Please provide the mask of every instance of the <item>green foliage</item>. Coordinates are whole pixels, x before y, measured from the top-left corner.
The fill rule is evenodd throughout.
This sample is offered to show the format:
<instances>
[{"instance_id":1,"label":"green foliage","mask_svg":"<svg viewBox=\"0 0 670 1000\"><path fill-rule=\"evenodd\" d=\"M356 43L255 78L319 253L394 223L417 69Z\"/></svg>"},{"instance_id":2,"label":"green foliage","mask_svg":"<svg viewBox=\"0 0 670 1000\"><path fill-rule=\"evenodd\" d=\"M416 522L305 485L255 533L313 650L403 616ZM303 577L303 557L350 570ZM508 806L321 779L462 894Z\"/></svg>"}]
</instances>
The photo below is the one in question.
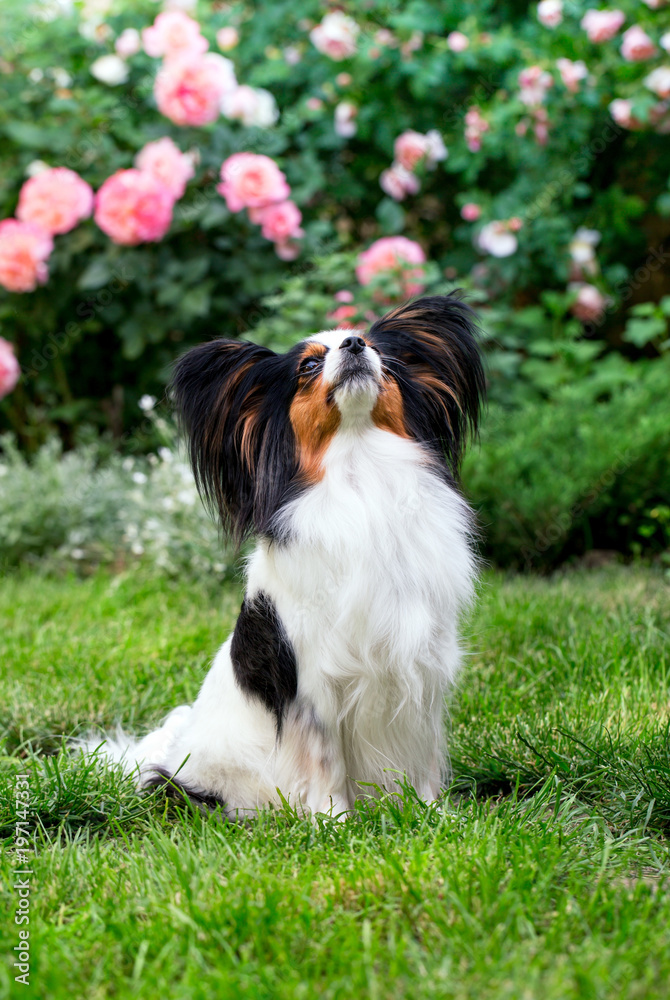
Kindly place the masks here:
<instances>
[{"instance_id":1,"label":"green foliage","mask_svg":"<svg viewBox=\"0 0 670 1000\"><path fill-rule=\"evenodd\" d=\"M472 448L464 463L465 490L478 511L483 530L485 552L497 563L529 569L549 568L572 554L580 554L593 547L638 554L643 551L667 554L670 547L670 526L666 513L670 492L670 422L668 418L668 388L670 384L670 365L667 359L631 365L633 372L614 372L622 384L603 393L604 366L596 366L592 374L573 385L564 385L548 400L527 402L521 410L510 410L494 404L482 431L481 448Z\"/></svg>"},{"instance_id":2,"label":"green foliage","mask_svg":"<svg viewBox=\"0 0 670 1000\"><path fill-rule=\"evenodd\" d=\"M436 269L458 284L478 289L505 335L491 343L493 377L525 373L545 392L548 382L569 379L587 351L580 324L564 322L575 295L565 289L573 278L595 283L610 302L597 332L607 350L621 346L622 307L662 298L668 291L662 265L670 157L656 100L642 81L659 60L628 63L619 54L620 39L594 46L578 24L590 2L566 4L563 23L553 30L539 24L534 7L509 3L445 4L437 2L343 4L360 28L356 54L338 63L315 49L308 32L327 9L315 0L198 5L195 12L213 51L218 28L237 24L241 42L230 54L240 82L270 89L282 114L275 128L248 128L223 118L204 128L178 128L157 112L152 93L157 63L141 52L128 60L129 82L112 88L90 75L93 60L112 51L114 37L127 27L144 28L157 14L150 0L114 0L103 14L93 4L77 4L73 15L9 0L2 5L7 21L0 101L3 168L0 178L0 217L13 214L28 165L35 159L76 169L95 189L116 169L127 168L145 142L166 135L199 155L197 174L177 208L171 231L162 243L128 248L113 245L90 220L56 241L49 284L31 295L0 294L0 333L16 346L25 377L0 407L0 421L33 449L52 429L71 446L84 423L121 435L137 422L136 401L146 391L160 396L170 361L183 347L217 333L239 335L255 325L258 303L338 243L355 251L380 236L401 233L419 241ZM302 255L294 264L281 262L244 213L232 215L214 188L221 162L243 148L276 158L306 219ZM434 171L417 168L422 190L397 203L382 192L378 179L392 161L394 140L406 129L441 132L450 154ZM536 140L534 110L520 100L519 72L535 64L554 77L542 107L548 114L547 143ZM482 223L519 218L518 250L504 259L482 254L474 239ZM568 246L579 226L601 233L594 266L576 276ZM668 11L621 0L628 24L639 23L657 41L670 25ZM633 315L623 347L629 357L659 348L648 317ZM613 98L630 98L643 129L628 131L613 123L608 108ZM556 59L584 60L590 73L573 94L559 78ZM334 108L343 100L357 106L356 135L347 139L334 130ZM464 115L476 106L488 124L479 151L467 148ZM532 321L552 331L552 354L523 342ZM464 52L451 52L446 38L453 29L465 32L471 44ZM464 223L459 210L468 201L481 205L480 222ZM313 312L296 313L296 337ZM494 398L509 398L509 386L493 385Z\"/></svg>"},{"instance_id":3,"label":"green foliage","mask_svg":"<svg viewBox=\"0 0 670 1000\"><path fill-rule=\"evenodd\" d=\"M31 853L31 987L52 998L129 996L183 1000L204 996L379 998L511 1000L525 995L551 1000L617 996L661 1000L667 993L670 918L668 828L670 775L667 738L668 585L657 572L626 569L595 574L573 573L551 580L486 576L461 686L453 704L451 741L454 784L443 802L426 807L409 788L378 803L362 804L347 822L301 820L292 809L266 811L252 822L236 826L166 802L160 793L142 797L114 770L104 772L64 753L45 759L40 750L58 745L52 733L72 733L92 723L112 726L119 718L139 732L197 691L213 650L231 626L240 593L130 574L54 581L27 574L0 583L0 698L8 752L0 761L0 827L4 837L3 884L13 885L16 774L29 774ZM15 941L14 900L7 892L1 918L5 941ZM14 996L12 963L0 966L0 996Z\"/></svg>"}]
</instances>

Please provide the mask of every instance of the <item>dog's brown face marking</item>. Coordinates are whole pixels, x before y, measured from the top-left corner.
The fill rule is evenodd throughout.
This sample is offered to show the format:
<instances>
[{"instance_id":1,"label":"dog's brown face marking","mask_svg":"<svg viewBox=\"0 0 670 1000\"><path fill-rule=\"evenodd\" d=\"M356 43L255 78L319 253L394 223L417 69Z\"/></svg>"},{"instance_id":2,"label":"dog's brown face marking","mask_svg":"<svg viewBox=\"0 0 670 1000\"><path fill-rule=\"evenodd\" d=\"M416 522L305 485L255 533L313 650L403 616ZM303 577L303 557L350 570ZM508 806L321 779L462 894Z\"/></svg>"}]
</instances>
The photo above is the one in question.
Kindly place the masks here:
<instances>
[{"instance_id":1,"label":"dog's brown face marking","mask_svg":"<svg viewBox=\"0 0 670 1000\"><path fill-rule=\"evenodd\" d=\"M289 411L290 420L295 436L299 463L302 474L306 481L313 483L320 481L324 474L323 457L328 446L339 426L341 419L339 411L323 378L323 363L326 353L326 346L311 341L305 348L298 361L298 386Z\"/></svg>"},{"instance_id":2,"label":"dog's brown face marking","mask_svg":"<svg viewBox=\"0 0 670 1000\"><path fill-rule=\"evenodd\" d=\"M402 396L397 381L392 376L384 375L379 396L372 411L372 420L377 427L405 438L409 437L404 418L404 410Z\"/></svg>"}]
</instances>

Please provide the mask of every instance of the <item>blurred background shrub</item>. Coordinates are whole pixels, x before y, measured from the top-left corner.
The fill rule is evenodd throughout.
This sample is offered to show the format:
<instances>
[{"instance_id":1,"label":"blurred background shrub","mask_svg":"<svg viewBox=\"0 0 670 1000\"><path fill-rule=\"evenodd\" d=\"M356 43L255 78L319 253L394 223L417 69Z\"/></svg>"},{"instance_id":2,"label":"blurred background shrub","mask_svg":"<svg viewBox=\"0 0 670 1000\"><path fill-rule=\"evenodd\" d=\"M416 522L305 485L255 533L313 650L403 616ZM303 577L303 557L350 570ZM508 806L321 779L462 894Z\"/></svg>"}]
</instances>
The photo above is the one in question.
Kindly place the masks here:
<instances>
[{"instance_id":1,"label":"blurred background shrub","mask_svg":"<svg viewBox=\"0 0 670 1000\"><path fill-rule=\"evenodd\" d=\"M0 404L0 427L6 431L0 488L0 544L9 563L23 555L85 550L92 563L133 552L127 524L140 525L171 476L157 448L172 448L139 400L162 397L171 362L185 347L214 335L244 336L282 350L308 332L328 326L365 323L408 294L463 288L481 314L492 407L464 469L466 489L481 513L486 555L506 566L545 569L593 547L659 556L670 544L668 369L670 286L665 243L670 231L670 8L661 2L622 0L614 10L578 0L533 4L424 0L329 4L300 0L247 3L165 3L182 11L171 35L151 0L45 0L29 4L3 0L4 42L0 67L0 218L20 217L24 185L50 168L67 167L96 191L118 170L129 170L147 144L168 137L188 160L184 193L171 196L171 225L130 246L111 239L99 210L53 236L53 251L44 250L34 291L11 291L17 242L10 228L0 238L0 334L22 375ZM221 166L240 151L268 158L285 174L286 190L302 216L285 239L219 191ZM162 93L176 71L174 40L189 39L193 65L219 52L211 67L225 91L210 123L188 124ZM65 487L105 468L115 479L110 495L74 500ZM135 473L147 476L146 511L124 519ZM217 548L204 527L193 550L164 557L176 567ZM180 536L176 518L165 531Z\"/></svg>"}]
</instances>

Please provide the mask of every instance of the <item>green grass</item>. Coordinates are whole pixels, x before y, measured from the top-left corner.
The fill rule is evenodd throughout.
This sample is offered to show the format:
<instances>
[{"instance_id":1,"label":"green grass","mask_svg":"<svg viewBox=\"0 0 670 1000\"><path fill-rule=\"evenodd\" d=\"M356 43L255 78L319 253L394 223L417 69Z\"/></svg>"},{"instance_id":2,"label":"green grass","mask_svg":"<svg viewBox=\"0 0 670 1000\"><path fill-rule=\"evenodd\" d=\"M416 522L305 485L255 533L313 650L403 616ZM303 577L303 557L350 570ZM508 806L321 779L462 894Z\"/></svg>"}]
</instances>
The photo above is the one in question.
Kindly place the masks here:
<instances>
[{"instance_id":1,"label":"green grass","mask_svg":"<svg viewBox=\"0 0 670 1000\"><path fill-rule=\"evenodd\" d=\"M411 792L363 807L346 823L308 822L288 812L268 812L246 826L234 826L167 801L160 793L141 798L122 777L55 753L63 735L119 720L142 733L178 701L193 698L214 651L234 620L241 593L233 587L224 593L135 575L59 581L32 575L10 577L0 584L0 719L6 747L0 770L0 827L11 849L16 815L13 794L15 774L29 770L35 843L31 905L31 987L14 984L10 953L17 939L12 851L3 854L1 996L56 998L423 998L568 1000L572 998L666 998L670 979L670 640L670 585L659 572L619 569L547 580L489 576L469 630L470 657L451 709L453 785L443 804L426 808Z\"/></svg>"}]
</instances>

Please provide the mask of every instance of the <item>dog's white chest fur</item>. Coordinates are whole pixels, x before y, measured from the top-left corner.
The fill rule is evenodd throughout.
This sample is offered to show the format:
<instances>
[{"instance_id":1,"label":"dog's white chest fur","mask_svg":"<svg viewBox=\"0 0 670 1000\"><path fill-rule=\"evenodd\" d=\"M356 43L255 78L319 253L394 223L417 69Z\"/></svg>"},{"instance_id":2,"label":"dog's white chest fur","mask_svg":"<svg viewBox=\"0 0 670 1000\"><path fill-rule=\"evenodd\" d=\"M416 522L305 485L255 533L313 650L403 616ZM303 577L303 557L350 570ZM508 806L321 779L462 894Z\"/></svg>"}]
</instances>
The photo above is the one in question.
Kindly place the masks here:
<instances>
[{"instance_id":1,"label":"dog's white chest fur","mask_svg":"<svg viewBox=\"0 0 670 1000\"><path fill-rule=\"evenodd\" d=\"M389 768L407 772L406 760L415 759L416 769L406 776L422 790L433 789L442 766L441 729L444 694L458 667L457 618L472 594L473 560L467 543L468 509L460 497L430 468L421 449L411 441L373 427L336 436L326 455L324 479L285 511L284 524L291 538L287 544L259 543L249 563L248 593L265 592L272 598L298 658L298 700L317 707L318 714L340 733L350 796L358 779L389 785ZM407 751L423 742L418 756Z\"/></svg>"}]
</instances>

